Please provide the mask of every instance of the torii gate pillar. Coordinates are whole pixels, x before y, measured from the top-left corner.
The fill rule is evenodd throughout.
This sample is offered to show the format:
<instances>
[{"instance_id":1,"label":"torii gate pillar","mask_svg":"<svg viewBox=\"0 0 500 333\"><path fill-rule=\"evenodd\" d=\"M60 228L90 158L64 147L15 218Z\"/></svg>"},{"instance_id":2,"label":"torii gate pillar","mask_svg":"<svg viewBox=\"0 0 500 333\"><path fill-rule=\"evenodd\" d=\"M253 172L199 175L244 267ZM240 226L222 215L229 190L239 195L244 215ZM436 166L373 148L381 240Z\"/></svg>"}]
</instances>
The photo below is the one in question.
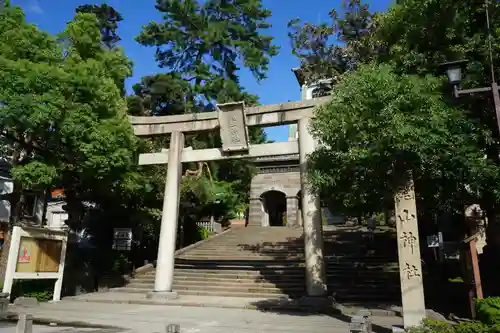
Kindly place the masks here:
<instances>
[{"instance_id":1,"label":"torii gate pillar","mask_svg":"<svg viewBox=\"0 0 500 333\"><path fill-rule=\"evenodd\" d=\"M172 290L174 276L175 256L178 220L180 192L180 184L182 173L182 165L181 156L184 144L184 135L180 132L173 132L171 135L170 146L168 152L169 163L167 165L167 172L160 232L154 291L147 295L151 298L173 299L178 297L177 293Z\"/></svg>"},{"instance_id":2,"label":"torii gate pillar","mask_svg":"<svg viewBox=\"0 0 500 333\"><path fill-rule=\"evenodd\" d=\"M311 154L315 148L315 141L309 130L311 118L303 118L298 120L299 138L299 156L302 200L302 216L304 235L304 243L306 270L307 295L313 297L321 297L326 295L327 289L325 266L323 252L322 218L321 214L319 197L312 193L307 181L307 155Z\"/></svg>"}]
</instances>

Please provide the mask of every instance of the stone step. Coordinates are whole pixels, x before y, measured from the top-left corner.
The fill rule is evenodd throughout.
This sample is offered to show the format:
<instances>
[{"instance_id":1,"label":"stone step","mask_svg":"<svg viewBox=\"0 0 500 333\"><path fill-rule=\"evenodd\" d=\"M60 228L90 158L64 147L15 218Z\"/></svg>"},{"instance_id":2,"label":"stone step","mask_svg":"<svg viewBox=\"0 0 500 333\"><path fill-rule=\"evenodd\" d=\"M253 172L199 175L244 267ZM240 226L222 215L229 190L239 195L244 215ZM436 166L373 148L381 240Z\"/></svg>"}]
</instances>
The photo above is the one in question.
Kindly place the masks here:
<instances>
[{"instance_id":1,"label":"stone step","mask_svg":"<svg viewBox=\"0 0 500 333\"><path fill-rule=\"evenodd\" d=\"M283 269L237 269L242 267L237 267L234 269L229 269L203 268L196 267L192 268L175 268L175 276L204 276L208 277L213 276L223 277L262 276L287 276L291 277L296 276L305 276L305 271L303 268ZM390 270L386 271L378 270L377 271L362 269L352 269L348 270L342 269L338 269L331 267L327 267L327 272L328 276L347 277L351 278L358 277L367 277L380 278L386 276L390 276L395 278L400 276L398 270ZM155 277L155 271L151 271L144 274L138 275L137 277Z\"/></svg>"},{"instance_id":2,"label":"stone step","mask_svg":"<svg viewBox=\"0 0 500 333\"><path fill-rule=\"evenodd\" d=\"M244 292L238 291L239 292L218 291L214 291L206 290L202 291L192 290L174 290L180 295L188 295L203 296L226 297L232 297L255 298L275 299L284 298L288 298L288 295L281 293L282 294L276 293L264 293L262 292L257 294L255 293Z\"/></svg>"},{"instance_id":3,"label":"stone step","mask_svg":"<svg viewBox=\"0 0 500 333\"><path fill-rule=\"evenodd\" d=\"M192 265L187 264L176 266L175 271L179 273L183 271L210 271L212 270L219 273L234 274L249 272L262 272L268 274L274 273L275 274L288 274L293 271L301 272L305 272L304 266L284 266L276 267L233 265L221 265L217 264L207 265ZM399 272L398 267L390 266L358 266L326 265L326 271L332 274L363 276L390 274L396 274ZM150 272L149 275L154 274L154 272Z\"/></svg>"},{"instance_id":4,"label":"stone step","mask_svg":"<svg viewBox=\"0 0 500 333\"><path fill-rule=\"evenodd\" d=\"M207 261L211 260L228 261L304 261L304 256L302 255L293 256L289 255L277 256L255 255L242 254L240 255L216 255L210 254L204 255L194 254L188 254L177 257L176 259L181 260L192 260Z\"/></svg>"},{"instance_id":5,"label":"stone step","mask_svg":"<svg viewBox=\"0 0 500 333\"><path fill-rule=\"evenodd\" d=\"M305 295L305 290L294 290L266 289L262 288L260 289L250 288L251 291L245 291L245 289L240 288L230 290L221 288L220 290L201 288L177 288L172 288L180 295L197 295L201 296L232 297L261 298L277 298L291 296L300 296ZM378 289L371 290L348 288L334 288L329 285L329 294L332 294L338 302L359 301L363 302L372 301L394 301L399 302L400 298L398 291L385 292ZM113 292L130 293L139 293L145 295L154 289L151 288L114 288L109 291Z\"/></svg>"},{"instance_id":6,"label":"stone step","mask_svg":"<svg viewBox=\"0 0 500 333\"><path fill-rule=\"evenodd\" d=\"M292 286L284 288L279 288L275 286L271 287L262 287L257 285L249 286L229 286L211 287L195 285L182 285L174 283L173 290L178 291L193 291L204 292L206 291L223 293L243 293L266 294L275 294L298 295L303 295L305 292L305 286ZM256 295L253 297L261 297Z\"/></svg>"},{"instance_id":7,"label":"stone step","mask_svg":"<svg viewBox=\"0 0 500 333\"><path fill-rule=\"evenodd\" d=\"M303 270L305 267L305 262L292 262L292 261L284 263L270 262L252 262L246 261L242 262L236 261L209 261L195 262L192 261L188 262L175 264L175 269L207 269L230 270L241 270L239 271L250 270L270 271L277 270L292 270L299 269ZM327 271L352 270L361 270L360 274L369 274L377 272L395 272L399 268L395 265L372 265L364 264L354 265L346 263L344 264L333 264L329 263L325 266Z\"/></svg>"},{"instance_id":8,"label":"stone step","mask_svg":"<svg viewBox=\"0 0 500 333\"><path fill-rule=\"evenodd\" d=\"M295 282L304 283L305 275L304 273L284 275L280 274L265 276L267 275L254 274L256 275L242 274L226 274L222 273L218 274L207 274L203 272L198 273L194 273L178 274L176 272L174 279L178 280L207 281L211 281L215 282L220 281L222 282L227 281L246 281L263 282L270 281ZM149 276L149 277L139 278L132 280L147 281L154 281L154 276Z\"/></svg>"},{"instance_id":9,"label":"stone step","mask_svg":"<svg viewBox=\"0 0 500 333\"><path fill-rule=\"evenodd\" d=\"M294 262L303 262L306 260L302 257L296 258L286 258L259 256L236 256L229 254L218 256L211 255L209 256L191 256L187 253L176 258L175 263L196 262L203 262L222 261L220 262L256 263L269 264L276 263L280 264ZM387 264L398 264L397 260L394 260L386 258L375 258L347 257L325 256L325 263L352 264L354 263L376 265Z\"/></svg>"},{"instance_id":10,"label":"stone step","mask_svg":"<svg viewBox=\"0 0 500 333\"><path fill-rule=\"evenodd\" d=\"M292 254L290 255L304 254L304 250L303 248L291 250L281 249L271 249L267 250L257 249L254 250L250 249L245 249L236 246L232 247L228 247L220 248L222 247L211 248L201 247L193 249L183 253L208 255L215 254L239 254L262 255L281 255ZM377 259L393 259L397 257L395 253L388 253L377 251L378 252L363 251L358 249L355 251L339 251L338 249L329 251L325 250L324 252L326 256L342 258L356 258L360 259L364 258Z\"/></svg>"},{"instance_id":11,"label":"stone step","mask_svg":"<svg viewBox=\"0 0 500 333\"><path fill-rule=\"evenodd\" d=\"M212 281L174 280L173 288L181 290L187 289L196 290L214 290L214 285L217 289L224 288L224 290L232 291L238 288L242 288L242 290L258 290L277 289L281 290L303 292L305 289L305 281L271 283L257 282L251 281L247 282L235 280L223 282L219 281L217 285ZM367 294L383 294L399 295L400 291L400 287L394 284L372 283L359 283L355 285L349 285L345 283L338 283L328 282L328 290L332 292L341 292L350 289L350 293ZM126 286L126 288L139 289L154 289L154 282L139 282L135 281Z\"/></svg>"},{"instance_id":12,"label":"stone step","mask_svg":"<svg viewBox=\"0 0 500 333\"><path fill-rule=\"evenodd\" d=\"M284 294L270 293L268 294L264 293L260 293L256 295L255 293L241 292L237 292L211 291L207 290L203 291L189 290L174 290L180 295L206 296L223 297L233 297L256 298L276 299L286 297L288 296ZM109 291L115 292L128 293L139 293L145 295L153 290L150 289L140 289L114 288Z\"/></svg>"},{"instance_id":13,"label":"stone step","mask_svg":"<svg viewBox=\"0 0 500 333\"><path fill-rule=\"evenodd\" d=\"M249 254L262 255L260 254L269 255L278 255L289 254L293 255L305 253L303 249L299 249L291 251L287 250L267 250L255 251L244 249L235 248L225 249L212 249L202 248L198 249L194 249L185 253L205 255L214 254L219 255L229 253L226 251L231 251L231 254Z\"/></svg>"},{"instance_id":14,"label":"stone step","mask_svg":"<svg viewBox=\"0 0 500 333\"><path fill-rule=\"evenodd\" d=\"M293 275L299 275L304 276L305 272L303 268L285 269L275 269L261 270L252 268L250 269L241 269L241 267L237 267L234 269L223 269L223 270L215 268L176 268L174 274L179 275L179 274L186 275L200 274L207 275L230 275L234 276L237 275L246 276L253 275L251 276L261 275L261 273L266 273L266 275L276 275L280 276ZM147 273L141 276L154 276L156 272L152 271Z\"/></svg>"},{"instance_id":15,"label":"stone step","mask_svg":"<svg viewBox=\"0 0 500 333\"><path fill-rule=\"evenodd\" d=\"M188 250L191 252L206 251L223 252L228 250L252 253L256 253L268 251L281 252L285 253L288 252L295 252L299 253L304 251L303 247L291 248L274 248L264 249L244 246L239 244L231 245L227 245L221 246L201 246Z\"/></svg>"},{"instance_id":16,"label":"stone step","mask_svg":"<svg viewBox=\"0 0 500 333\"><path fill-rule=\"evenodd\" d=\"M183 262L179 262L175 264L175 268L208 268L215 267L221 269L228 268L253 269L263 269L267 270L278 269L290 269L303 268L305 264L300 261L289 261L285 262L269 261L215 261L207 261L209 260L201 261L196 261L191 260Z\"/></svg>"},{"instance_id":17,"label":"stone step","mask_svg":"<svg viewBox=\"0 0 500 333\"><path fill-rule=\"evenodd\" d=\"M236 247L243 249L250 249L254 250L259 249L270 249L268 250L279 249L283 250L290 249L299 249L304 248L304 241L301 239L289 241L283 241L283 239L269 240L263 240L259 237L254 237L251 239L230 239L224 238L219 241L209 241L197 247L198 248ZM338 249L342 249L344 247L355 249L376 250L386 250L391 247L387 247L378 245L368 244L364 241L362 239L350 241L343 241L338 239L328 238L324 238L324 247L330 247L334 246ZM396 245L396 241L394 241L394 245Z\"/></svg>"},{"instance_id":18,"label":"stone step","mask_svg":"<svg viewBox=\"0 0 500 333\"><path fill-rule=\"evenodd\" d=\"M273 288L267 288L255 286L245 287L238 287L240 286L232 287L223 287L213 286L209 288L202 286L182 286L176 285L178 286L173 287L173 290L179 292L187 292L185 291L195 292L199 294L204 293L202 294L208 293L221 296L229 294L255 294L250 297L262 297L261 294L268 295L282 295L284 294L283 290L275 287ZM153 287L147 288L141 288L124 287L120 288L114 288L109 290L116 292L145 293L146 294L154 289ZM290 289L290 292L294 295L298 295L303 294L304 291L301 289Z\"/></svg>"},{"instance_id":19,"label":"stone step","mask_svg":"<svg viewBox=\"0 0 500 333\"><path fill-rule=\"evenodd\" d=\"M196 272L196 273L176 274L174 278L177 281L208 281L212 283L239 282L249 282L256 283L260 282L281 283L305 283L305 274L303 273L282 275L278 274L260 274L260 271L255 274L232 274ZM336 283L345 285L368 284L388 284L399 285L399 275L358 276L346 274L342 275L336 274L327 274L327 281L330 283ZM155 278L154 274L149 276L144 276L133 279L130 281L131 283L138 282L153 283Z\"/></svg>"},{"instance_id":20,"label":"stone step","mask_svg":"<svg viewBox=\"0 0 500 333\"><path fill-rule=\"evenodd\" d=\"M258 282L250 280L229 280L224 281L220 280L215 285L215 281L211 281L207 280L204 281L187 279L174 279L174 286L195 286L206 289L210 289L214 286L232 288L286 288L297 288L301 290L304 289L304 281L292 281L280 282L277 284L270 282ZM127 287L132 288L154 288L154 281L144 282L134 281L127 285Z\"/></svg>"},{"instance_id":21,"label":"stone step","mask_svg":"<svg viewBox=\"0 0 500 333\"><path fill-rule=\"evenodd\" d=\"M230 253L202 253L188 253L180 255L176 258L176 262L193 260L204 261L218 260L221 261L225 260L228 261L280 261L286 262L291 261L304 261L306 257L302 254L293 255L289 254L277 255L258 254L234 253L228 252ZM349 264L353 262L368 263L378 264L387 263L394 263L398 262L392 259L379 257L375 258L365 257L340 257L331 255L327 255L323 258L328 262L332 262L345 263Z\"/></svg>"}]
</instances>

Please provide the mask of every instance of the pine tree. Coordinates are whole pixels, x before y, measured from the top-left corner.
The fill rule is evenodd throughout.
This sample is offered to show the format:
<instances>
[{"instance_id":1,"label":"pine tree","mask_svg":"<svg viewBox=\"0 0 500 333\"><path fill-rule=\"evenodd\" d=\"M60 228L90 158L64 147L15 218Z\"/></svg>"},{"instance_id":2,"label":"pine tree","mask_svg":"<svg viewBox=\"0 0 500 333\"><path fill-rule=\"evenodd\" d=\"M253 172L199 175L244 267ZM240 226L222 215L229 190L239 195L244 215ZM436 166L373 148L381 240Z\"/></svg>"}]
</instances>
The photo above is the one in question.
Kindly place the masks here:
<instances>
[{"instance_id":1,"label":"pine tree","mask_svg":"<svg viewBox=\"0 0 500 333\"><path fill-rule=\"evenodd\" d=\"M334 9L329 12L331 22L318 24L302 23L299 19L291 20L288 25L290 30L289 37L292 43L293 54L299 58L301 74L306 82L311 83L324 79L332 79L334 85L345 72L354 70L359 63L368 61L373 51L363 40L373 32L375 27L373 18L374 14L369 11L369 7L360 0L348 0L343 3L343 10L340 14ZM329 89L325 89L323 94L327 94Z\"/></svg>"},{"instance_id":2,"label":"pine tree","mask_svg":"<svg viewBox=\"0 0 500 333\"><path fill-rule=\"evenodd\" d=\"M101 33L101 40L103 44L110 48L114 47L121 39L117 34L118 23L122 21L123 19L122 15L117 11L113 7L106 4L97 5L85 4L86 5L81 5L76 8L76 13L90 13L95 14L98 20L99 24L99 29Z\"/></svg>"},{"instance_id":3,"label":"pine tree","mask_svg":"<svg viewBox=\"0 0 500 333\"><path fill-rule=\"evenodd\" d=\"M277 54L278 48L272 44L273 37L263 34L270 25L267 20L271 15L270 11L264 9L261 0L210 0L206 1L188 0L171 1L167 0L157 0L156 7L163 17L163 21L149 23L136 39L143 45L156 48L156 62L167 72L142 78L141 82L134 86L134 94L128 98L129 113L140 115L166 115L183 113L213 111L216 103L223 103L233 101L245 101L246 105L254 105L258 103L258 98L245 92L239 81L239 72L241 64L251 71L257 80L265 79L270 58ZM229 199L236 193L239 202L230 199L232 207L225 207L234 210L234 205L246 202L253 169L249 164L241 161L222 161L209 164L215 182L201 179L184 187L184 199L193 191L198 193L200 211L213 204L213 197L207 202L205 193L224 192ZM217 133L190 135L186 137L187 144L199 149L203 148L220 147L220 139ZM251 129L250 136L253 143L261 143L265 141L265 135L262 129ZM157 148L166 142L155 138L150 140L151 146ZM203 163L189 166L197 169L193 174L206 176L201 170Z\"/></svg>"}]
</instances>

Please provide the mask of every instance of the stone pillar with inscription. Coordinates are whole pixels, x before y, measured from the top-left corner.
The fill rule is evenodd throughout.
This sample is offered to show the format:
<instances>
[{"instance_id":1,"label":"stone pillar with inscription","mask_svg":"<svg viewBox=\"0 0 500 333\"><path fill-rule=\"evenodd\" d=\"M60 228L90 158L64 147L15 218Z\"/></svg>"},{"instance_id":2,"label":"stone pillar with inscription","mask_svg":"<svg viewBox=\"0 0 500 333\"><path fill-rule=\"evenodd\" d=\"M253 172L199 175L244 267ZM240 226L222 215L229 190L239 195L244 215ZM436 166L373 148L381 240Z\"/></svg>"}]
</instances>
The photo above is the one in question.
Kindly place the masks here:
<instances>
[{"instance_id":1,"label":"stone pillar with inscription","mask_svg":"<svg viewBox=\"0 0 500 333\"><path fill-rule=\"evenodd\" d=\"M412 175L408 171L401 186L395 196L395 206L397 233L397 237L399 264L404 326L405 328L421 326L422 322L425 317L425 305L421 262L418 225L416 204L414 186Z\"/></svg>"}]
</instances>

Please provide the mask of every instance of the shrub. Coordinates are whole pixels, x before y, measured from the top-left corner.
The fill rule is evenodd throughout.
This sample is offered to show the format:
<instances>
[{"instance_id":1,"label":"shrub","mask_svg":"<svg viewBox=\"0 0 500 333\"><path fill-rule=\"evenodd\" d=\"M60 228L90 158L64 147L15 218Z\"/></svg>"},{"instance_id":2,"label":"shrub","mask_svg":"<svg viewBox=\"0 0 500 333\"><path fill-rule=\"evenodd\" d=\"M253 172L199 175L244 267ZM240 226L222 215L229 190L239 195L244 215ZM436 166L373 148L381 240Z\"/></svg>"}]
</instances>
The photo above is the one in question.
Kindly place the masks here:
<instances>
[{"instance_id":1,"label":"shrub","mask_svg":"<svg viewBox=\"0 0 500 333\"><path fill-rule=\"evenodd\" d=\"M483 323L489 325L493 325L500 324L500 297L489 297L481 300L476 299L476 304L478 319Z\"/></svg>"},{"instance_id":2,"label":"shrub","mask_svg":"<svg viewBox=\"0 0 500 333\"><path fill-rule=\"evenodd\" d=\"M196 237L200 240L203 240L209 237L210 237L211 234L206 228L202 227L198 227L198 237Z\"/></svg>"},{"instance_id":3,"label":"shrub","mask_svg":"<svg viewBox=\"0 0 500 333\"><path fill-rule=\"evenodd\" d=\"M440 321L430 320L425 319L423 326L418 328L412 328L407 330L407 332L412 333L496 333L500 332L500 325L489 325L479 322L475 322L463 323L455 325Z\"/></svg>"},{"instance_id":4,"label":"shrub","mask_svg":"<svg viewBox=\"0 0 500 333\"><path fill-rule=\"evenodd\" d=\"M11 300L24 296L25 297L31 297L35 298L40 302L52 300L53 296L54 285L55 281L53 280L15 280L12 287L11 294Z\"/></svg>"},{"instance_id":5,"label":"shrub","mask_svg":"<svg viewBox=\"0 0 500 333\"><path fill-rule=\"evenodd\" d=\"M469 323L462 323L456 326L455 328L455 332L458 333L494 333L499 332L499 330L500 326L496 325L493 326L484 324L479 322L473 322Z\"/></svg>"},{"instance_id":6,"label":"shrub","mask_svg":"<svg viewBox=\"0 0 500 333\"><path fill-rule=\"evenodd\" d=\"M418 327L407 329L407 332L412 333L456 333L455 328L454 326L448 323L440 321L424 319L424 324L422 327Z\"/></svg>"}]
</instances>

